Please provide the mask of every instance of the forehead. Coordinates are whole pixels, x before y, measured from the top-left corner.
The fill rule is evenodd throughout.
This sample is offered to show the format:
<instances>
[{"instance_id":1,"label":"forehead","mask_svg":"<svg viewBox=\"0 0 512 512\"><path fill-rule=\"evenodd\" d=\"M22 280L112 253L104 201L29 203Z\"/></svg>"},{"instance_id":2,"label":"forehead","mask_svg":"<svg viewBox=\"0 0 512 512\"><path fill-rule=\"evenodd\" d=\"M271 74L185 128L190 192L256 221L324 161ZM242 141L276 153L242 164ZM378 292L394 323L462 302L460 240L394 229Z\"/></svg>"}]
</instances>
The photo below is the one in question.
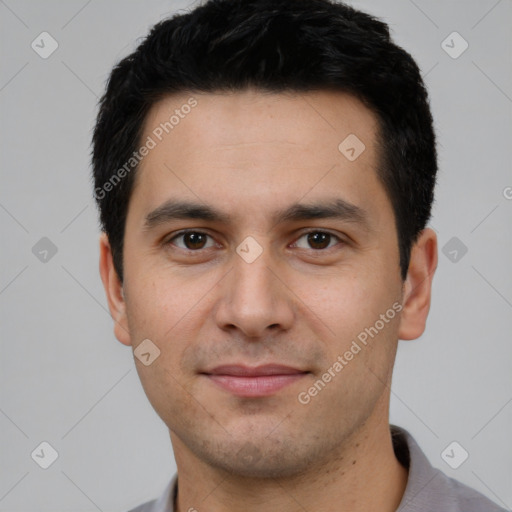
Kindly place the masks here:
<instances>
[{"instance_id":1,"label":"forehead","mask_svg":"<svg viewBox=\"0 0 512 512\"><path fill-rule=\"evenodd\" d=\"M305 148L318 147L322 141L331 142L336 150L339 142L351 132L371 145L376 127L376 116L365 105L352 95L338 91L284 92L278 93L252 89L242 91L207 93L184 93L169 95L153 105L145 119L143 134L153 136L160 142L159 133L170 144L173 137L194 135L182 141L187 145L179 149L194 151L207 150L213 147L235 149L243 143L281 143L298 144Z\"/></svg>"},{"instance_id":2,"label":"forehead","mask_svg":"<svg viewBox=\"0 0 512 512\"><path fill-rule=\"evenodd\" d=\"M356 98L342 92L322 91L299 93L272 93L250 89L228 93L184 93L169 95L153 105L145 120L141 142L152 141L152 148L138 166L132 198L136 208L148 209L154 208L171 196L186 196L192 199L224 201L226 208L238 206L246 209L256 201L264 211L270 196L283 202L294 202L307 195L312 201L327 191L345 190L351 202L356 204L365 188L378 186L375 173L377 158L375 145L378 123L375 115Z\"/></svg>"}]
</instances>

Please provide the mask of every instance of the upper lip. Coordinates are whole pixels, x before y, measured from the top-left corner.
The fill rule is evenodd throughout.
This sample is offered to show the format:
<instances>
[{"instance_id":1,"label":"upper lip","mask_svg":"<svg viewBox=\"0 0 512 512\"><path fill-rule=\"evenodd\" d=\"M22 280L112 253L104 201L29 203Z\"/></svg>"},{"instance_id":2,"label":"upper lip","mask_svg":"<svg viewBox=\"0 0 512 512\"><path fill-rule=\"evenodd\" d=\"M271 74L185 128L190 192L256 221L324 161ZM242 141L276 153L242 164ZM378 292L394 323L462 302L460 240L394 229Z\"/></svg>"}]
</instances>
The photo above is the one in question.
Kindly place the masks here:
<instances>
[{"instance_id":1,"label":"upper lip","mask_svg":"<svg viewBox=\"0 0 512 512\"><path fill-rule=\"evenodd\" d=\"M284 365L276 364L267 364L254 367L244 365L234 364L232 365L224 365L218 366L204 373L212 375L220 375L243 376L249 377L275 375L289 375L293 374L308 373L303 370Z\"/></svg>"}]
</instances>

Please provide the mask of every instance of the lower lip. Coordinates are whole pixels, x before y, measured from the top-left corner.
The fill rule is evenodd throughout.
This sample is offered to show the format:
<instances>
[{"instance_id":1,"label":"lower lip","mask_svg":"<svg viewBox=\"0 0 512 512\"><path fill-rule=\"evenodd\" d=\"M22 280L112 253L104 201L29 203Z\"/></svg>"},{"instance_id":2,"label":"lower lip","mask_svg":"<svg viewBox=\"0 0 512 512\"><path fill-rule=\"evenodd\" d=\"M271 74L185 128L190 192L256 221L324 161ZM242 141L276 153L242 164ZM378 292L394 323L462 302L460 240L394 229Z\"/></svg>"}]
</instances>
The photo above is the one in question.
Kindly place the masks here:
<instances>
[{"instance_id":1,"label":"lower lip","mask_svg":"<svg viewBox=\"0 0 512 512\"><path fill-rule=\"evenodd\" d=\"M298 373L300 374L272 375L248 377L225 375L207 375L208 378L225 390L242 397L257 397L268 396L297 381L304 377L307 373Z\"/></svg>"}]
</instances>

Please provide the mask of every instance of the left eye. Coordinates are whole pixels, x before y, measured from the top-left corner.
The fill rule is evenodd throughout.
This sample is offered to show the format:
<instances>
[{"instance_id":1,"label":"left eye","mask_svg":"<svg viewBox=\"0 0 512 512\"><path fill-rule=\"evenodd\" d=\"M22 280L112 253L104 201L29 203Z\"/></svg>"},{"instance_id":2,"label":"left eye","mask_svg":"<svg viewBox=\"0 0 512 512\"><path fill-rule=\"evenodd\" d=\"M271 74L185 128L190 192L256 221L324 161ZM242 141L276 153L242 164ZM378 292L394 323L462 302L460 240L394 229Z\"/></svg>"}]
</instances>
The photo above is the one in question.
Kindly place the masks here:
<instances>
[{"instance_id":1,"label":"left eye","mask_svg":"<svg viewBox=\"0 0 512 512\"><path fill-rule=\"evenodd\" d=\"M302 235L298 240L306 238L306 243L309 244L309 247L300 247L298 241L292 245L307 249L312 248L316 250L320 250L328 248L330 243L334 239L339 242L343 241L338 237L328 232L320 231L312 231Z\"/></svg>"}]
</instances>

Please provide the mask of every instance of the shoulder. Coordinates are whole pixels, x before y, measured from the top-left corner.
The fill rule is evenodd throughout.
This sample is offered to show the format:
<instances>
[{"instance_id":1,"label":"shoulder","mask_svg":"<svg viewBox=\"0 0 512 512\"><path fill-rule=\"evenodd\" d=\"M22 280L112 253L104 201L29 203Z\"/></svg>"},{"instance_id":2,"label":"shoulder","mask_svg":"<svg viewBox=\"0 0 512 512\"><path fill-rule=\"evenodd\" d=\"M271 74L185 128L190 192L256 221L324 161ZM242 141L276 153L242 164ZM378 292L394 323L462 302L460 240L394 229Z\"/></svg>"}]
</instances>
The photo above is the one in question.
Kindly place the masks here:
<instances>
[{"instance_id":1,"label":"shoulder","mask_svg":"<svg viewBox=\"0 0 512 512\"><path fill-rule=\"evenodd\" d=\"M134 508L126 512L153 512L155 511L155 507L157 500L155 499L142 504L141 504Z\"/></svg>"},{"instance_id":2,"label":"shoulder","mask_svg":"<svg viewBox=\"0 0 512 512\"><path fill-rule=\"evenodd\" d=\"M464 484L453 478L447 476L437 469L438 475L436 479L438 480L436 488L440 490L441 498L445 501L447 505L450 505L454 512L506 512L506 509L502 508L485 496L474 489Z\"/></svg>"},{"instance_id":3,"label":"shoulder","mask_svg":"<svg viewBox=\"0 0 512 512\"><path fill-rule=\"evenodd\" d=\"M177 493L177 473L176 473L166 487L160 496L150 501L141 504L134 508L127 511L128 512L174 512L174 504Z\"/></svg>"},{"instance_id":4,"label":"shoulder","mask_svg":"<svg viewBox=\"0 0 512 512\"><path fill-rule=\"evenodd\" d=\"M461 509L468 510L468 512L477 512L481 511L494 512L506 512L506 509L499 506L495 503L473 489L455 480L454 479L454 484L458 490L460 498Z\"/></svg>"},{"instance_id":5,"label":"shoulder","mask_svg":"<svg viewBox=\"0 0 512 512\"><path fill-rule=\"evenodd\" d=\"M396 457L409 471L408 480L405 492L397 512L425 512L435 510L441 510L445 512L506 512L506 509L502 508L485 496L474 489L448 476L439 469L434 468L410 433L403 428L391 425L391 433Z\"/></svg>"}]
</instances>

